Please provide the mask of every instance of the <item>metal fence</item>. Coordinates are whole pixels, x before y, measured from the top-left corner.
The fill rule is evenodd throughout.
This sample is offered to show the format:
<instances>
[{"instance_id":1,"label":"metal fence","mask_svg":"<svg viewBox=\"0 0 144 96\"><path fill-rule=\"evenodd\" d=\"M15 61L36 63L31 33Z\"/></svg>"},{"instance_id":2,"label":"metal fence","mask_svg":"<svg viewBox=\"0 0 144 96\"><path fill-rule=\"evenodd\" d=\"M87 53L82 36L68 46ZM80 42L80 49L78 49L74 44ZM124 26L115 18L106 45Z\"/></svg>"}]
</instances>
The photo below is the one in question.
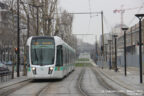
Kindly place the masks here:
<instances>
[{"instance_id":1,"label":"metal fence","mask_svg":"<svg viewBox=\"0 0 144 96\"><path fill-rule=\"evenodd\" d=\"M127 66L130 67L138 67L139 69L139 55L127 55ZM108 67L110 62L108 59L107 63L103 58L104 57L100 56L98 58L97 65L99 65L101 67ZM117 59L117 66L120 67L124 67L124 56L118 56ZM144 55L142 59L143 61L143 70L144 68Z\"/></svg>"},{"instance_id":2,"label":"metal fence","mask_svg":"<svg viewBox=\"0 0 144 96\"><path fill-rule=\"evenodd\" d=\"M1 71L0 74L0 82L5 82L11 79L12 73L11 71Z\"/></svg>"},{"instance_id":3,"label":"metal fence","mask_svg":"<svg viewBox=\"0 0 144 96\"><path fill-rule=\"evenodd\" d=\"M7 66L9 70L0 70L0 83L6 82L12 79L12 65L8 65L10 66ZM20 72L24 71L23 70L23 65L21 65L20 68ZM14 74L17 75L15 74L17 69L16 70L16 65L14 68Z\"/></svg>"}]
</instances>

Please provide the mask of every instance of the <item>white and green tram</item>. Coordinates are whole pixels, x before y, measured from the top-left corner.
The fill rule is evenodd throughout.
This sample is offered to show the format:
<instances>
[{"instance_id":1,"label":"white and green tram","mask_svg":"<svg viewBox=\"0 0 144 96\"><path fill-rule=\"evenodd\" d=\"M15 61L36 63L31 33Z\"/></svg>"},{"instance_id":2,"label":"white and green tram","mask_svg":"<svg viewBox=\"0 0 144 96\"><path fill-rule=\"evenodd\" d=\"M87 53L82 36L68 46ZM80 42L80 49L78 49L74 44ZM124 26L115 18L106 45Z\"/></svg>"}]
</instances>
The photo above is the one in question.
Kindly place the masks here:
<instances>
[{"instance_id":1,"label":"white and green tram","mask_svg":"<svg viewBox=\"0 0 144 96\"><path fill-rule=\"evenodd\" d=\"M32 79L58 79L62 78L67 75L72 71L74 70L75 54L75 50L62 40L60 37L56 36L51 37L43 36L33 36L29 38L28 37L27 44L27 76Z\"/></svg>"}]
</instances>

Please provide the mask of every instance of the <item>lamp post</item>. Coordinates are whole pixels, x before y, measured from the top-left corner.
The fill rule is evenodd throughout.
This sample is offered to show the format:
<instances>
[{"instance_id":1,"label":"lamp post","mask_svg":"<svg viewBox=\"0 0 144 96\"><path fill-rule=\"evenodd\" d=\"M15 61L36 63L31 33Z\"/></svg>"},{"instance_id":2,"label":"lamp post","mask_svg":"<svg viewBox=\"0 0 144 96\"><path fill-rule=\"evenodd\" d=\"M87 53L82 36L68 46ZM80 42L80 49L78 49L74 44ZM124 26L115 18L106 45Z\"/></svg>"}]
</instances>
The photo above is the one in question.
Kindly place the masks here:
<instances>
[{"instance_id":1,"label":"lamp post","mask_svg":"<svg viewBox=\"0 0 144 96\"><path fill-rule=\"evenodd\" d=\"M28 14L26 14L27 20L27 40L29 38L30 34L30 21L29 10L28 12L27 10ZM30 4L23 2L25 1L21 1L18 3L23 4L25 4L30 5ZM29 8L28 7L28 9L29 9Z\"/></svg>"},{"instance_id":2,"label":"lamp post","mask_svg":"<svg viewBox=\"0 0 144 96\"><path fill-rule=\"evenodd\" d=\"M122 28L122 29L124 32L124 65L125 77L127 74L127 69L126 56L126 31L129 29L125 27L126 28Z\"/></svg>"},{"instance_id":3,"label":"lamp post","mask_svg":"<svg viewBox=\"0 0 144 96\"><path fill-rule=\"evenodd\" d=\"M117 66L117 35L113 35L113 36L115 40L115 72L117 72L118 71Z\"/></svg>"},{"instance_id":4,"label":"lamp post","mask_svg":"<svg viewBox=\"0 0 144 96\"><path fill-rule=\"evenodd\" d=\"M109 68L110 70L112 65L111 62L112 64L111 57L111 44L112 40L108 40L109 46L109 61L110 59L109 64Z\"/></svg>"},{"instance_id":5,"label":"lamp post","mask_svg":"<svg viewBox=\"0 0 144 96\"><path fill-rule=\"evenodd\" d=\"M141 30L142 32L141 23L142 19L144 16L144 14L138 14L134 15L139 19L139 56L140 70L140 83L143 83L142 68L142 39L141 34L142 36Z\"/></svg>"},{"instance_id":6,"label":"lamp post","mask_svg":"<svg viewBox=\"0 0 144 96\"><path fill-rule=\"evenodd\" d=\"M21 76L20 75L19 67L20 65L20 30L19 17L19 0L17 0L17 52L18 50L17 57L17 77Z\"/></svg>"},{"instance_id":7,"label":"lamp post","mask_svg":"<svg viewBox=\"0 0 144 96\"><path fill-rule=\"evenodd\" d=\"M36 5L28 4L36 8L37 10L37 15L36 13L37 17L37 29L36 34L38 37L39 33L39 7L42 7L43 5L36 4L38 5Z\"/></svg>"},{"instance_id":8,"label":"lamp post","mask_svg":"<svg viewBox=\"0 0 144 96\"><path fill-rule=\"evenodd\" d=\"M39 29L39 7L42 7L38 5L37 7L37 5L33 5L33 7L36 7L37 11L37 30L36 34L38 37L39 33L39 31L38 33Z\"/></svg>"}]
</instances>

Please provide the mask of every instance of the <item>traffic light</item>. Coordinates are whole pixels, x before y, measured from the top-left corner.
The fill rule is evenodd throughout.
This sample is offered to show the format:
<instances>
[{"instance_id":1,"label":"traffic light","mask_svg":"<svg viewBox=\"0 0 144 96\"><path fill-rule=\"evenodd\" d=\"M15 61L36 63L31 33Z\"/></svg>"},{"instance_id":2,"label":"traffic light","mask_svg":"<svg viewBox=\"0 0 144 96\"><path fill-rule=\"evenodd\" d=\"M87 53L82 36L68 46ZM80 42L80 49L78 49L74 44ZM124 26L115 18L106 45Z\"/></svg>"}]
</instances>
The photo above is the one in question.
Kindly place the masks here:
<instances>
[{"instance_id":1,"label":"traffic light","mask_svg":"<svg viewBox=\"0 0 144 96\"><path fill-rule=\"evenodd\" d=\"M17 55L18 51L18 48L15 48L15 52Z\"/></svg>"}]
</instances>

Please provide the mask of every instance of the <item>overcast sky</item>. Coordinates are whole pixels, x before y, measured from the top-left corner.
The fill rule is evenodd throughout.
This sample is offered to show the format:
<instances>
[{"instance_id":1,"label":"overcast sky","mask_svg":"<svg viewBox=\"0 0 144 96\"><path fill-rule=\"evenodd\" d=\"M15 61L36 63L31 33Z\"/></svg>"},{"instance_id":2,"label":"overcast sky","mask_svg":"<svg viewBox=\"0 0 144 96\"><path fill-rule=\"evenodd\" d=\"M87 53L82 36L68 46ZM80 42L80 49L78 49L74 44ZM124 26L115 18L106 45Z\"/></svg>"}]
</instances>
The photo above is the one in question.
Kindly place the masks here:
<instances>
[{"instance_id":1,"label":"overcast sky","mask_svg":"<svg viewBox=\"0 0 144 96\"><path fill-rule=\"evenodd\" d=\"M103 10L104 14L104 33L106 33L110 32L111 28L115 25L120 23L121 19L120 18L120 13L113 13L113 10L117 9L121 9L121 6L123 6L123 9L134 8L143 6L144 7L144 0L58 0L59 2L59 8L60 6L63 10L65 9L70 12L99 12ZM73 34L93 34L97 35L98 40L101 33L101 16L99 15L74 15L73 30ZM144 13L144 8L142 9L138 8L136 9L130 10L126 10L124 14L124 23L128 26L130 27L131 26L138 22L138 19L133 16L140 10L140 12L138 13ZM93 42L97 39L94 38L97 36L92 36L88 35L90 36L78 36L76 37L83 38L83 40L91 43L95 43ZM133 20L133 21L131 24L130 22ZM135 18L134 20L132 19Z\"/></svg>"}]
</instances>

